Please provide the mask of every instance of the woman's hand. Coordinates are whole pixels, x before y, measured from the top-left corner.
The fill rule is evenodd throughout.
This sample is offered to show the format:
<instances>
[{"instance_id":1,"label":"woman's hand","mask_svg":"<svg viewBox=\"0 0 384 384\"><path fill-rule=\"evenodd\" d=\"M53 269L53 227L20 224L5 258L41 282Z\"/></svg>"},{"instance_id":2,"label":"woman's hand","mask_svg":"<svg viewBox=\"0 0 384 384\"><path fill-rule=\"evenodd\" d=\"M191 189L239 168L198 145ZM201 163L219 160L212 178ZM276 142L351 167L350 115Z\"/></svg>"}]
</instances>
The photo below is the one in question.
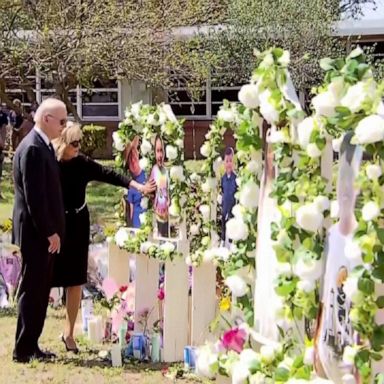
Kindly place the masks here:
<instances>
[{"instance_id":1,"label":"woman's hand","mask_svg":"<svg viewBox=\"0 0 384 384\"><path fill-rule=\"evenodd\" d=\"M156 188L156 182L152 179L150 180L148 180L143 186L142 184L141 191L139 191L145 195L148 195L154 192L155 192Z\"/></svg>"}]
</instances>

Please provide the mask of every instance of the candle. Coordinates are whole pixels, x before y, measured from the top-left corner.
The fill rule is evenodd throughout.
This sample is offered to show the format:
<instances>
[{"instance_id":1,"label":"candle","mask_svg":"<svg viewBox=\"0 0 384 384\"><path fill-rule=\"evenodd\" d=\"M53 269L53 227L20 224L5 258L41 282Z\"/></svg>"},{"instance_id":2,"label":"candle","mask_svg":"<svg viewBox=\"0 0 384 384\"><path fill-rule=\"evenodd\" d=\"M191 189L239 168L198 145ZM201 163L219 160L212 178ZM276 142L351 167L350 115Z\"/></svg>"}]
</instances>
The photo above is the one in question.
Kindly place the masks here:
<instances>
[{"instance_id":1,"label":"candle","mask_svg":"<svg viewBox=\"0 0 384 384\"><path fill-rule=\"evenodd\" d=\"M127 323L125 322L123 322L119 329L119 344L122 348L123 347L126 345L126 339L127 327Z\"/></svg>"},{"instance_id":2,"label":"candle","mask_svg":"<svg viewBox=\"0 0 384 384\"><path fill-rule=\"evenodd\" d=\"M98 326L97 319L93 317L89 317L88 320L87 324L88 326L88 336L89 340L94 342L98 342Z\"/></svg>"},{"instance_id":3,"label":"candle","mask_svg":"<svg viewBox=\"0 0 384 384\"><path fill-rule=\"evenodd\" d=\"M122 360L121 349L120 345L116 344L113 344L111 350L111 354L112 366L114 367L118 367L122 366Z\"/></svg>"},{"instance_id":4,"label":"candle","mask_svg":"<svg viewBox=\"0 0 384 384\"><path fill-rule=\"evenodd\" d=\"M93 304L92 299L83 299L81 302L81 311L82 317L83 331L86 332L87 332L88 327L87 326L88 319L93 313Z\"/></svg>"},{"instance_id":5,"label":"candle","mask_svg":"<svg viewBox=\"0 0 384 384\"><path fill-rule=\"evenodd\" d=\"M160 334L156 333L152 335L151 340L151 361L155 363L160 361Z\"/></svg>"}]
</instances>

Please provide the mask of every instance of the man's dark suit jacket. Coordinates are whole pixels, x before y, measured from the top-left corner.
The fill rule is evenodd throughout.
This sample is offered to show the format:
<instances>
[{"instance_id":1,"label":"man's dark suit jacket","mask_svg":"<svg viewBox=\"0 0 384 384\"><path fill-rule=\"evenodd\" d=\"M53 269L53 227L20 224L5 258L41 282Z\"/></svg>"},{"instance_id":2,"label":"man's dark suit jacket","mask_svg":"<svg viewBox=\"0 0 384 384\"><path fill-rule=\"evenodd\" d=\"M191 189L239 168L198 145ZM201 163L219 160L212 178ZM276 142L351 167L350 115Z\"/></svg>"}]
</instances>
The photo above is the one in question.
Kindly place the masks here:
<instances>
[{"instance_id":1,"label":"man's dark suit jacket","mask_svg":"<svg viewBox=\"0 0 384 384\"><path fill-rule=\"evenodd\" d=\"M61 242L63 242L65 223L65 218L59 170L53 153L40 135L33 129L20 144L15 154L13 162L13 169L15 188L15 198L13 214L13 237L14 243L20 246L23 258L31 257L38 252L48 253L48 237L56 233L60 236Z\"/></svg>"}]
</instances>

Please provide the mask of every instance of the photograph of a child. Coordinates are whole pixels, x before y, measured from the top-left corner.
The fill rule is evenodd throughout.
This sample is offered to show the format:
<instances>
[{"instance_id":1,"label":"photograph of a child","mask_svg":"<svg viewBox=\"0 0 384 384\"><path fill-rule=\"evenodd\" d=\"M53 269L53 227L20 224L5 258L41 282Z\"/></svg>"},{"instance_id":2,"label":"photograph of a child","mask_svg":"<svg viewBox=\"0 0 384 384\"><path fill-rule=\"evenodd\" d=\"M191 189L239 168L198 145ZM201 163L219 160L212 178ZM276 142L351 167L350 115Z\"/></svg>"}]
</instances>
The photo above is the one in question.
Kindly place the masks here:
<instances>
[{"instance_id":1,"label":"photograph of a child","mask_svg":"<svg viewBox=\"0 0 384 384\"><path fill-rule=\"evenodd\" d=\"M232 210L236 203L235 196L236 191L237 193L236 175L234 171L234 149L231 147L227 147L224 153L224 161L225 173L221 179L222 201L222 206L221 235L222 245L228 245L226 233L226 225L229 219L233 217Z\"/></svg>"},{"instance_id":2,"label":"photograph of a child","mask_svg":"<svg viewBox=\"0 0 384 384\"><path fill-rule=\"evenodd\" d=\"M126 161L126 165L131 175L133 180L145 186L147 180L146 176L145 171L141 169L139 161L139 152L138 150L139 138L137 135L132 141L132 143L127 147L125 155ZM134 187L130 187L127 194L125 198L128 205L128 213L127 224L131 227L136 228L140 228L141 224L140 219L140 214L146 211L146 210L142 208L141 203L143 194Z\"/></svg>"},{"instance_id":3,"label":"photograph of a child","mask_svg":"<svg viewBox=\"0 0 384 384\"><path fill-rule=\"evenodd\" d=\"M157 224L158 235L165 237L169 237L169 206L170 202L169 195L169 181L168 172L164 164L165 150L163 141L161 137L157 135L154 142L156 164L153 167L151 172L150 179L155 181L156 185L156 191L154 203L154 208Z\"/></svg>"}]
</instances>

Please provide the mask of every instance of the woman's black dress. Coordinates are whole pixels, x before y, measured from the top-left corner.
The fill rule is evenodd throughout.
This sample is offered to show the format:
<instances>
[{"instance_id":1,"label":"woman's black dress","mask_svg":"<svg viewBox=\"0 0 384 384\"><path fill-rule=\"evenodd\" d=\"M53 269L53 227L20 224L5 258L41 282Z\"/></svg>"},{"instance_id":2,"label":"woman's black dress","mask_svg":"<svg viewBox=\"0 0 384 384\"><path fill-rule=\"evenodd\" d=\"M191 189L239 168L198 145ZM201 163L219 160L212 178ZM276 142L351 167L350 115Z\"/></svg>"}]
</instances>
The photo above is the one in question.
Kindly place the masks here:
<instances>
[{"instance_id":1,"label":"woman's black dress","mask_svg":"<svg viewBox=\"0 0 384 384\"><path fill-rule=\"evenodd\" d=\"M80 155L70 160L58 162L60 169L66 220L65 236L61 246L61 253L55 256L53 287L64 287L81 285L87 283L88 252L90 232L90 227L89 212L85 203L85 197L87 184L91 181L98 181L123 187L128 187L130 179L123 175L117 173L111 169L106 168L84 155Z\"/></svg>"}]
</instances>

